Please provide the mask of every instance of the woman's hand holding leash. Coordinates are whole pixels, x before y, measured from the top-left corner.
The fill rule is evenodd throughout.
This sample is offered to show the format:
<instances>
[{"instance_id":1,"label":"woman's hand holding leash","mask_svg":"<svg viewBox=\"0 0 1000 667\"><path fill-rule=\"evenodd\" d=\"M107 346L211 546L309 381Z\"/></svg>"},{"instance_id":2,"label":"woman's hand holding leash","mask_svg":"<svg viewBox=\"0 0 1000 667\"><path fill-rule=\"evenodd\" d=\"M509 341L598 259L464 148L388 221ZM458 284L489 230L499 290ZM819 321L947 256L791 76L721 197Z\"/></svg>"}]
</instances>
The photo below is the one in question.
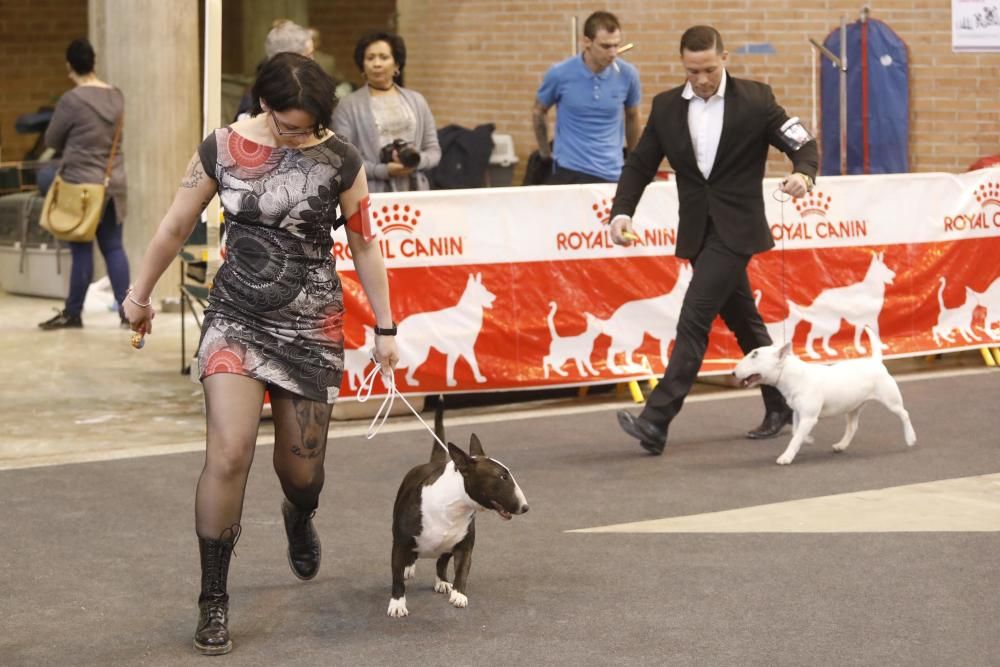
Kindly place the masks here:
<instances>
[{"instance_id":1,"label":"woman's hand holding leash","mask_svg":"<svg viewBox=\"0 0 1000 667\"><path fill-rule=\"evenodd\" d=\"M395 336L384 336L376 335L374 355L375 360L380 366L383 377L391 377L399 359Z\"/></svg>"},{"instance_id":2,"label":"woman's hand holding leash","mask_svg":"<svg viewBox=\"0 0 1000 667\"><path fill-rule=\"evenodd\" d=\"M394 402L397 397L404 403L418 420L432 435L439 445L447 451L447 447L434 432L432 428L426 424L419 414L401 393L397 389L393 372L398 360L394 333L390 335L382 335L376 334L376 346L371 352L371 357L376 366L362 379L356 395L359 403L364 403L370 398L374 388L375 376L380 375L387 392L367 431L366 438L371 440L384 424L391 412ZM397 327L394 323L392 331ZM378 360L385 359L384 363Z\"/></svg>"}]
</instances>

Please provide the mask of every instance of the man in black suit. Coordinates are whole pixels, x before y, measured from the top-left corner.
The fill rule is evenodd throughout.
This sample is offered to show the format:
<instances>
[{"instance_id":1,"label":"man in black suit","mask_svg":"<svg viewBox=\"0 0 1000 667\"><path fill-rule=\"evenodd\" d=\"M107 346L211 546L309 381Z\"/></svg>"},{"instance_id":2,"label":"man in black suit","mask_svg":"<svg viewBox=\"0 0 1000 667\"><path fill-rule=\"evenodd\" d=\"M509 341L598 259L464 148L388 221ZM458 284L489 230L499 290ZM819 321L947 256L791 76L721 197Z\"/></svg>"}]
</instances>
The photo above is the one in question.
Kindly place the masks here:
<instances>
[{"instance_id":1,"label":"man in black suit","mask_svg":"<svg viewBox=\"0 0 1000 667\"><path fill-rule=\"evenodd\" d=\"M712 322L719 314L734 333L743 352L772 343L753 300L746 268L752 256L775 246L764 212L762 186L769 144L785 152L793 162L793 170L779 189L796 198L810 190L819 164L816 143L811 137L804 143L786 138L788 117L767 84L730 77L724 69L728 58L718 31L708 25L688 28L681 40L681 59L687 74L687 84L656 95L647 124L635 150L630 153L619 181L611 214L612 239L619 245L630 245L631 217L642 194L665 156L675 171L679 200L679 221L676 256L692 261L693 275L681 308L675 345L662 381L654 389L639 416L620 410L617 417L622 428L652 454L660 454L665 446L669 423L680 410L702 364ZM764 386L762 390L766 411L762 425L747 434L751 438L775 437L792 418L792 412L776 388Z\"/></svg>"}]
</instances>

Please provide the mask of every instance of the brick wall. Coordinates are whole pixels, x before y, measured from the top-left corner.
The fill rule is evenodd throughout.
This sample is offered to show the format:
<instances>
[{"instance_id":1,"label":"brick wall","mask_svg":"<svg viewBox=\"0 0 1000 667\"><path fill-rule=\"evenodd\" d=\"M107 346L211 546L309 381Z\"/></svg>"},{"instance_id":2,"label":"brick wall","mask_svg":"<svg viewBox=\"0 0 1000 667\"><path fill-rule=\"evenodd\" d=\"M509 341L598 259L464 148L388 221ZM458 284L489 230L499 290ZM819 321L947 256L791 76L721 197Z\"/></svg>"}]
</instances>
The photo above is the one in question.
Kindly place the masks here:
<instances>
[{"instance_id":1,"label":"brick wall","mask_svg":"<svg viewBox=\"0 0 1000 667\"><path fill-rule=\"evenodd\" d=\"M361 3L354 0L313 0L309 7L309 17L310 25L320 30L322 43L321 50L335 56L338 73L356 85L361 83L361 77L353 61L354 47L359 37L366 33L381 30L390 30L395 22L396 0L367 0Z\"/></svg>"},{"instance_id":2,"label":"brick wall","mask_svg":"<svg viewBox=\"0 0 1000 667\"><path fill-rule=\"evenodd\" d=\"M466 0L451 3L429 0L372 0L366 3L312 0L309 21L323 32L324 50L334 54L342 73L359 81L351 57L355 41L364 31L391 26L397 9L400 32L406 38L409 52L407 84L427 95L439 125L496 122L499 131L513 134L522 167L534 144L529 114L536 89L547 67L570 54L570 17L585 18L595 5L572 1L527 1ZM681 32L690 24L709 21L721 31L731 52L748 43L771 42L775 55L731 55L732 74L768 81L790 114L810 118L810 69L813 56L806 40L809 35L821 40L838 25L841 12L855 21L860 4L853 0L824 0L806 7L790 0L707 0L692 11L691 3L672 0L637 0L607 5L622 19L625 39L638 45L627 58L639 67L645 94L640 112L645 119L653 94L684 80L675 49ZM884 0L876 5L873 17L884 21L908 43L911 53L910 168L916 171L962 171L977 157L1000 151L1000 54L952 54L950 44L950 4L939 0ZM0 1L0 134L4 159L18 159L32 145L34 137L14 134L15 117L52 102L71 85L65 75L64 48L70 40L87 32L86 3L79 0ZM770 173L780 173L786 164L780 156L771 160Z\"/></svg>"},{"instance_id":3,"label":"brick wall","mask_svg":"<svg viewBox=\"0 0 1000 667\"><path fill-rule=\"evenodd\" d=\"M19 160L33 144L38 135L17 135L14 130L15 119L19 115L37 110L38 106L53 105L60 95L72 86L65 65L65 48L72 39L87 36L87 3L80 0L35 0L27 1L0 0L0 147L2 160Z\"/></svg>"},{"instance_id":4,"label":"brick wall","mask_svg":"<svg viewBox=\"0 0 1000 667\"><path fill-rule=\"evenodd\" d=\"M581 21L598 6L585 2L548 0L509 2L474 0L450 3L427 0L398 0L399 27L409 46L408 85L426 94L439 127L453 122L467 126L494 121L498 132L512 133L522 169L535 144L529 116L535 93L547 67L570 54L572 16ZM639 68L644 94L640 112L644 123L654 94L684 82L677 50L681 32L692 24L709 23L719 29L731 54L729 68L733 75L769 82L788 113L810 119L812 54L807 37L821 41L838 26L842 13L855 22L861 4L855 0L823 0L806 4L789 0L708 0L698 3L674 0L638 0L611 3L605 8L616 13L622 23L624 41L636 42L636 48L625 57ZM876 4L872 17L886 22L910 47L911 69L910 165L912 171L962 171L979 156L1000 151L1000 54L952 54L950 36L950 3L940 0L884 0ZM774 55L745 55L732 53L745 44L771 42ZM769 163L769 175L782 174L788 162L775 151Z\"/></svg>"}]
</instances>

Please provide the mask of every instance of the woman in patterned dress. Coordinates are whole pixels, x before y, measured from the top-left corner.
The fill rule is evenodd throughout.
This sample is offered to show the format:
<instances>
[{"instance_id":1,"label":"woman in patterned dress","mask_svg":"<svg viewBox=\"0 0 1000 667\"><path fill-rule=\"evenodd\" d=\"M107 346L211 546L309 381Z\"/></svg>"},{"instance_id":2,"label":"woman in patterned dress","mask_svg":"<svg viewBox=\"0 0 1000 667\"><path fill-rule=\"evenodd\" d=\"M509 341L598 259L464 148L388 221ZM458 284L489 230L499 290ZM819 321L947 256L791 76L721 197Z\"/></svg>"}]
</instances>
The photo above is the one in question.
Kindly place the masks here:
<instances>
[{"instance_id":1,"label":"woman in patterned dress","mask_svg":"<svg viewBox=\"0 0 1000 667\"><path fill-rule=\"evenodd\" d=\"M323 467L331 408L340 388L343 368L343 296L332 253L331 231L339 208L348 222L347 236L357 273L383 335L376 335L376 354L385 373L397 363L387 277L379 247L361 232L369 193L359 152L328 129L335 84L313 60L288 52L274 56L262 69L253 88L255 108L251 117L210 133L195 153L173 202L155 234L124 309L134 331L151 333L154 313L149 301L155 284L177 254L211 198L219 193L226 221L224 261L214 280L204 318L198 362L205 395L207 422L206 459L196 492L196 527L201 557L202 581L195 646L203 654L229 653L227 574L232 550L239 533L245 486L253 457L264 391L270 392L275 433L273 463L285 496L282 506L291 571L302 580L316 576L320 560L320 543L312 522L325 476Z\"/></svg>"}]
</instances>

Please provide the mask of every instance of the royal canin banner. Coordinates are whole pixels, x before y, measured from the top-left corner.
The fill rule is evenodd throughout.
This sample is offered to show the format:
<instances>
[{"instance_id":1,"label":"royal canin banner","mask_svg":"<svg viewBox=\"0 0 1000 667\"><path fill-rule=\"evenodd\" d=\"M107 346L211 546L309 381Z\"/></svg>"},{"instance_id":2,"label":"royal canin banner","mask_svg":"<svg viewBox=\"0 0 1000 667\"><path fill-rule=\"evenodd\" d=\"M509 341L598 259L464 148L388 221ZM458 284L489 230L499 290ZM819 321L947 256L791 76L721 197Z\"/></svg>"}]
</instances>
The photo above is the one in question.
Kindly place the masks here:
<instances>
[{"instance_id":1,"label":"royal canin banner","mask_svg":"<svg viewBox=\"0 0 1000 667\"><path fill-rule=\"evenodd\" d=\"M661 375L670 356L683 297L691 276L690 263L674 257L677 229L677 191L673 182L656 182L647 188L633 219L641 242L629 248L614 246L606 225L615 185L542 186L372 195L373 222L388 270L400 352L396 383L402 393L462 392L588 385ZM871 327L881 340L885 357L907 357L1000 344L1000 168L955 175L935 173L821 178L811 194L782 203L775 198L777 179L763 181L767 215L777 247L752 259L748 274L763 318L776 343L792 339L794 352L807 361L828 362L870 354L865 327ZM352 395L368 370L373 321L342 231L335 235L334 252L343 283L347 314L343 396ZM713 327L702 373L728 373L742 354L734 337L719 319Z\"/></svg>"}]
</instances>

